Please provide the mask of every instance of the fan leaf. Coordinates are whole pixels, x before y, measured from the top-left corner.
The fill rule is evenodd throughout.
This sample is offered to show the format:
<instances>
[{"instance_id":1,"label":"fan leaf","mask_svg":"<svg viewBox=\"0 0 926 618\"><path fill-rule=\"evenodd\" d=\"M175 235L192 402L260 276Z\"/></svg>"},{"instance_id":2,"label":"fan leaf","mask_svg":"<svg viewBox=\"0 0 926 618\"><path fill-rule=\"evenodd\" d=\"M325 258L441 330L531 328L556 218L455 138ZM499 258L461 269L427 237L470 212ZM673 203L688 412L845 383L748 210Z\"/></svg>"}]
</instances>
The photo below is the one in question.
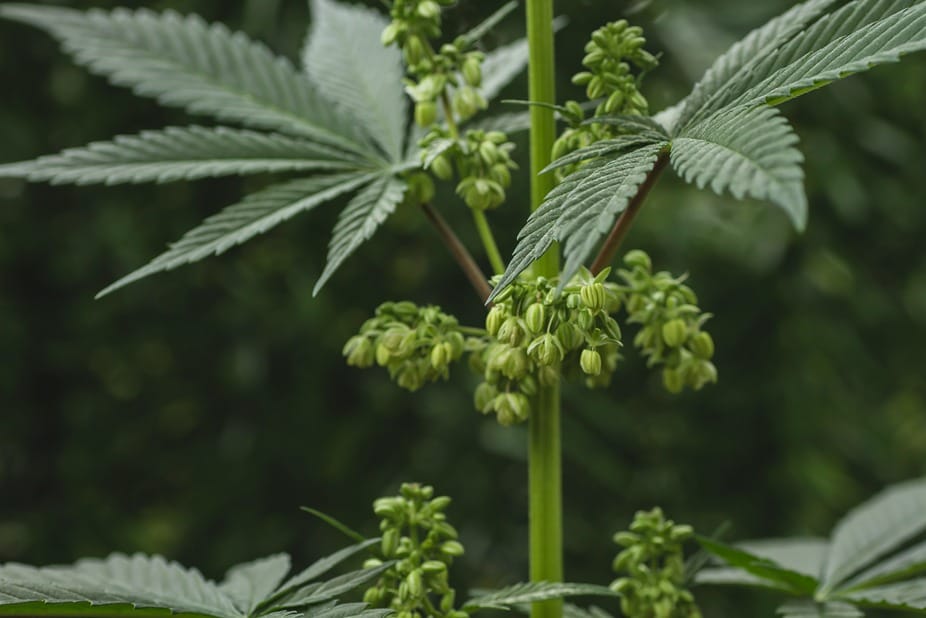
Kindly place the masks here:
<instances>
[{"instance_id":1,"label":"fan leaf","mask_svg":"<svg viewBox=\"0 0 926 618\"><path fill-rule=\"evenodd\" d=\"M22 177L32 181L48 181L54 184L72 183L82 185L96 183L115 184L153 182L160 183L209 177L275 172L350 169L365 165L363 161L331 147L287 136L221 127L212 128L194 127L172 127L157 131L147 131L137 135L117 137L111 141L90 143L87 147L68 149L56 155L44 156L33 161L0 165L0 177Z\"/></svg>"},{"instance_id":2,"label":"fan leaf","mask_svg":"<svg viewBox=\"0 0 926 618\"><path fill-rule=\"evenodd\" d=\"M919 613L926 613L926 578L922 578L904 582L875 587L840 595L843 598L865 606L908 611L915 611Z\"/></svg>"},{"instance_id":3,"label":"fan leaf","mask_svg":"<svg viewBox=\"0 0 926 618\"><path fill-rule=\"evenodd\" d=\"M823 589L828 591L835 589L849 577L869 564L895 550L901 545L926 531L926 479L918 479L890 487L848 513L837 525L833 532L830 552L823 579Z\"/></svg>"},{"instance_id":4,"label":"fan leaf","mask_svg":"<svg viewBox=\"0 0 926 618\"><path fill-rule=\"evenodd\" d=\"M289 556L285 554L278 554L248 563L238 565L230 569L219 589L234 601L235 605L243 612L249 615L276 590L280 583L289 571L291 564Z\"/></svg>"},{"instance_id":5,"label":"fan leaf","mask_svg":"<svg viewBox=\"0 0 926 618\"><path fill-rule=\"evenodd\" d=\"M342 212L335 226L330 244L326 266L314 288L312 295L316 295L339 267L361 244L370 239L379 227L394 211L403 198L407 187L406 183L391 176L385 176L357 194Z\"/></svg>"},{"instance_id":6,"label":"fan leaf","mask_svg":"<svg viewBox=\"0 0 926 618\"><path fill-rule=\"evenodd\" d=\"M478 609L505 609L520 604L576 596L601 596L616 597L620 595L608 587L590 584L538 582L516 584L469 600L463 607L463 611L471 612Z\"/></svg>"},{"instance_id":7,"label":"fan leaf","mask_svg":"<svg viewBox=\"0 0 926 618\"><path fill-rule=\"evenodd\" d=\"M313 583L298 590L273 603L272 610L302 608L332 600L379 577L384 571L393 566L393 562L387 562L373 568L361 569L338 576L324 582Z\"/></svg>"},{"instance_id":8,"label":"fan leaf","mask_svg":"<svg viewBox=\"0 0 926 618\"><path fill-rule=\"evenodd\" d=\"M682 103L677 116L666 118L673 127L683 127L697 112L711 109L710 101L724 91L730 83L747 75L753 66L790 39L800 32L838 0L810 0L795 6L786 12L754 30L717 59Z\"/></svg>"},{"instance_id":9,"label":"fan leaf","mask_svg":"<svg viewBox=\"0 0 926 618\"><path fill-rule=\"evenodd\" d=\"M357 188L379 176L378 173L351 173L297 180L275 185L246 197L241 201L208 218L202 225L188 232L165 252L143 267L118 280L100 292L98 298L128 284L153 274L200 260L211 255L217 255L236 245L240 244L301 212L312 209L334 198Z\"/></svg>"},{"instance_id":10,"label":"fan leaf","mask_svg":"<svg viewBox=\"0 0 926 618\"><path fill-rule=\"evenodd\" d=\"M71 566L38 568L13 564L0 566L0 614L26 616L55 612L79 615L97 615L135 609L164 610L176 613L190 613L221 618L243 618L244 614L237 609L232 601L212 582L205 579L196 569L188 569L158 556L114 554L105 559L84 559Z\"/></svg>"},{"instance_id":11,"label":"fan leaf","mask_svg":"<svg viewBox=\"0 0 926 618\"><path fill-rule=\"evenodd\" d=\"M400 51L394 47L384 48L380 42L380 35L389 22L377 12L357 6L338 3L331 0L312 0L312 24L303 55L303 61L308 74L326 97L346 110L362 124L392 162L400 161L408 116L407 101L402 86L404 75Z\"/></svg>"},{"instance_id":12,"label":"fan leaf","mask_svg":"<svg viewBox=\"0 0 926 618\"><path fill-rule=\"evenodd\" d=\"M706 537L697 536L698 543L707 551L732 566L740 569L756 577L773 582L773 586L795 594L806 595L813 594L817 587L817 579L802 572L786 568L764 557L752 553L742 548L730 546ZM728 579L724 581L715 580L715 583L756 583L748 579L738 582ZM698 576L698 582L708 583L709 576Z\"/></svg>"},{"instance_id":13,"label":"fan leaf","mask_svg":"<svg viewBox=\"0 0 926 618\"><path fill-rule=\"evenodd\" d=\"M380 542L379 538L367 540L342 549L330 555L320 559L299 573L288 580L279 587L277 594L283 594L291 592L313 581L347 559L359 553Z\"/></svg>"},{"instance_id":14,"label":"fan leaf","mask_svg":"<svg viewBox=\"0 0 926 618\"><path fill-rule=\"evenodd\" d=\"M854 576L843 584L842 588L868 587L910 577L926 571L926 540L908 548L892 556L881 562L875 564Z\"/></svg>"},{"instance_id":15,"label":"fan leaf","mask_svg":"<svg viewBox=\"0 0 926 618\"><path fill-rule=\"evenodd\" d=\"M209 115L219 119L306 137L371 157L377 156L363 136L356 121L321 97L309 79L298 72L288 60L276 56L264 46L239 33L232 33L220 24L209 25L196 15L184 17L170 11L160 14L143 9L133 11L118 9L108 12L92 10L85 13L69 9L21 4L5 4L0 9L0 16L27 23L47 31L62 42L64 49L91 72L108 77L115 84L132 88L136 94L155 98L163 105L182 108L192 113Z\"/></svg>"},{"instance_id":16,"label":"fan leaf","mask_svg":"<svg viewBox=\"0 0 926 618\"><path fill-rule=\"evenodd\" d=\"M852 605L838 602L817 603L809 600L795 600L787 603L778 608L777 613L786 618L860 618L865 615L858 609Z\"/></svg>"},{"instance_id":17,"label":"fan leaf","mask_svg":"<svg viewBox=\"0 0 926 618\"><path fill-rule=\"evenodd\" d=\"M642 147L609 160L599 159L591 162L569 176L548 194L538 209L531 214L518 236L519 240L505 273L489 298L489 302L536 260L543 255L554 242L563 242L565 261L559 285L565 285L612 227L618 215L622 213L648 175L656 166L661 153L669 146L666 141Z\"/></svg>"},{"instance_id":18,"label":"fan leaf","mask_svg":"<svg viewBox=\"0 0 926 618\"><path fill-rule=\"evenodd\" d=\"M768 200L781 207L799 230L805 228L807 213L807 202L803 187L802 155L796 147L798 139L788 122L776 109L767 107L725 109L696 124L685 129L673 140L671 163L682 178L702 188L707 185L718 194L728 192L738 199L746 197Z\"/></svg>"}]
</instances>

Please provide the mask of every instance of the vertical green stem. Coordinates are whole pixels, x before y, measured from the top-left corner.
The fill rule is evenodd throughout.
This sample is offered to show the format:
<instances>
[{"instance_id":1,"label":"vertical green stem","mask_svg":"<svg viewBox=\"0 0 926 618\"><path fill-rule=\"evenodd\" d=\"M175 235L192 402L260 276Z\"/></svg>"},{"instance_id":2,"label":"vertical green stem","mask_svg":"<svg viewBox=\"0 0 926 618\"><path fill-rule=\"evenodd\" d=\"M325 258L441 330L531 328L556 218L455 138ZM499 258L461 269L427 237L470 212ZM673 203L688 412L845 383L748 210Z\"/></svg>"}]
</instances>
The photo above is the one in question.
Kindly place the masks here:
<instances>
[{"instance_id":1,"label":"vertical green stem","mask_svg":"<svg viewBox=\"0 0 926 618\"><path fill-rule=\"evenodd\" d=\"M499 250L484 212L476 209L471 209L474 221L494 274L499 275L505 271L505 266Z\"/></svg>"},{"instance_id":2,"label":"vertical green stem","mask_svg":"<svg viewBox=\"0 0 926 618\"><path fill-rule=\"evenodd\" d=\"M529 465L530 575L532 581L563 581L562 543L562 501L560 419L560 393L558 385L541 388L529 424ZM555 104L555 75L553 33L553 0L527 0L527 28L529 48L529 100ZM531 155L531 207L534 211L553 187L553 174L539 175L539 171L549 163L555 136L555 122L552 110L534 105L531 109L530 149ZM535 265L535 273L541 276L554 277L559 274L559 247L553 246ZM532 604L532 618L559 618L562 614L562 601L556 600Z\"/></svg>"}]
</instances>

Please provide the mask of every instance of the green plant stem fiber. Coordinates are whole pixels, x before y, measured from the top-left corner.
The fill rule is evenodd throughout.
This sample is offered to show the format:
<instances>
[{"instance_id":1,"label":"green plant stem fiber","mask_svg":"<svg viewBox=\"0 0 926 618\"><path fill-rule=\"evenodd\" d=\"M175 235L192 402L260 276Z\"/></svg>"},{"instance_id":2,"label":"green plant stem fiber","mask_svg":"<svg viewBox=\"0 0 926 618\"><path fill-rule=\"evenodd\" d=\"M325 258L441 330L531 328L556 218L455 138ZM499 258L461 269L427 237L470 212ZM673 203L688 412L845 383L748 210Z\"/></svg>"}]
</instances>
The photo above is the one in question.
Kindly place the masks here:
<instances>
[{"instance_id":1,"label":"green plant stem fiber","mask_svg":"<svg viewBox=\"0 0 926 618\"><path fill-rule=\"evenodd\" d=\"M563 580L562 536L562 502L560 414L561 402L559 385L540 388L529 422L529 509L530 531L530 576L532 581L558 582ZM535 102L555 104L555 78L552 0L527 0L526 10L529 51L529 99ZM553 174L538 174L550 161L555 135L555 122L552 109L532 105L530 134L531 208L535 211L554 185ZM534 265L536 275L553 278L559 274L558 246L554 246ZM562 600L533 603L531 618L558 618L562 616Z\"/></svg>"}]
</instances>

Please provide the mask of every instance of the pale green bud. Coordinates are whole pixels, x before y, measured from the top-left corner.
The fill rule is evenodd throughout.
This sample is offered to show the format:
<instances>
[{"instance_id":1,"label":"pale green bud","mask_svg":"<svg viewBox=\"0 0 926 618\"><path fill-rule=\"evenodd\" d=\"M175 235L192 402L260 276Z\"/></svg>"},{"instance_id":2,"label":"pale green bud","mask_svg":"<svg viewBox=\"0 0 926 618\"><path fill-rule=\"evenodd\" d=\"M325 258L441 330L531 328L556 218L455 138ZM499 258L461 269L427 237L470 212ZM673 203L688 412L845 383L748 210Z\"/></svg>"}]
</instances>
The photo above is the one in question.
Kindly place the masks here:
<instances>
[{"instance_id":1,"label":"pale green bud","mask_svg":"<svg viewBox=\"0 0 926 618\"><path fill-rule=\"evenodd\" d=\"M421 567L421 571L425 574L432 575L441 573L447 571L447 566L445 563L438 560L428 560L423 563Z\"/></svg>"},{"instance_id":2,"label":"pale green bud","mask_svg":"<svg viewBox=\"0 0 926 618\"><path fill-rule=\"evenodd\" d=\"M553 366L562 361L565 354L563 347L555 335L547 333L534 340L528 348L528 352L542 365Z\"/></svg>"},{"instance_id":3,"label":"pale green bud","mask_svg":"<svg viewBox=\"0 0 926 618\"><path fill-rule=\"evenodd\" d=\"M452 541L447 541L442 544L440 549L441 553L451 557L458 557L464 555L464 548L462 544L457 541L451 540Z\"/></svg>"},{"instance_id":4,"label":"pale green bud","mask_svg":"<svg viewBox=\"0 0 926 618\"><path fill-rule=\"evenodd\" d=\"M625 255L624 262L629 266L642 269L648 272L652 270L652 263L648 255L644 252L640 250L632 250Z\"/></svg>"},{"instance_id":5,"label":"pale green bud","mask_svg":"<svg viewBox=\"0 0 926 618\"><path fill-rule=\"evenodd\" d=\"M418 126L425 128L431 125L436 121L437 115L437 104L433 101L421 101L415 104L415 120Z\"/></svg>"},{"instance_id":6,"label":"pale green bud","mask_svg":"<svg viewBox=\"0 0 926 618\"><path fill-rule=\"evenodd\" d=\"M404 335L395 351L396 354L401 357L406 357L412 354L417 346L418 342L418 337L416 331L409 331Z\"/></svg>"},{"instance_id":7,"label":"pale green bud","mask_svg":"<svg viewBox=\"0 0 926 618\"><path fill-rule=\"evenodd\" d=\"M389 46L394 43L401 31L401 26L395 22L391 22L383 31L381 35L381 42L383 46Z\"/></svg>"},{"instance_id":8,"label":"pale green bud","mask_svg":"<svg viewBox=\"0 0 926 618\"><path fill-rule=\"evenodd\" d=\"M543 304L538 302L535 302L529 306L525 314L525 322L528 328L531 332L536 334L544 330L547 321L546 316L546 310Z\"/></svg>"},{"instance_id":9,"label":"pale green bud","mask_svg":"<svg viewBox=\"0 0 926 618\"><path fill-rule=\"evenodd\" d=\"M399 541L399 533L397 528L390 528L384 532L381 542L381 546L382 554L387 557L392 557L395 553L398 547Z\"/></svg>"},{"instance_id":10,"label":"pale green bud","mask_svg":"<svg viewBox=\"0 0 926 618\"><path fill-rule=\"evenodd\" d=\"M582 334L571 322L563 322L557 327L555 335L560 342L565 350L570 351L578 348L584 341Z\"/></svg>"},{"instance_id":11,"label":"pale green bud","mask_svg":"<svg viewBox=\"0 0 926 618\"><path fill-rule=\"evenodd\" d=\"M501 305L495 305L490 310L486 318L486 328L487 332L490 336L495 337L499 331L500 328L507 318L507 312Z\"/></svg>"},{"instance_id":12,"label":"pale green bud","mask_svg":"<svg viewBox=\"0 0 926 618\"><path fill-rule=\"evenodd\" d=\"M403 503L401 499L393 497L385 497L374 500L373 507L374 512L378 517L385 518L394 518L400 515L403 509Z\"/></svg>"},{"instance_id":13,"label":"pale green bud","mask_svg":"<svg viewBox=\"0 0 926 618\"><path fill-rule=\"evenodd\" d=\"M707 360L713 357L714 351L714 343L709 333L701 331L694 336L689 342L688 347L695 356L701 359Z\"/></svg>"},{"instance_id":14,"label":"pale green bud","mask_svg":"<svg viewBox=\"0 0 926 618\"><path fill-rule=\"evenodd\" d=\"M409 596L414 597L421 597L424 592L421 569L413 569L405 579Z\"/></svg>"},{"instance_id":15,"label":"pale green bud","mask_svg":"<svg viewBox=\"0 0 926 618\"><path fill-rule=\"evenodd\" d=\"M685 382L684 377L678 370L670 368L665 368L662 372L663 384L667 391L674 394L680 393L682 391Z\"/></svg>"},{"instance_id":16,"label":"pale green bud","mask_svg":"<svg viewBox=\"0 0 926 618\"><path fill-rule=\"evenodd\" d=\"M669 347L676 348L682 345L685 341L687 337L688 331L687 325L684 320L677 318L664 323L661 330L663 340Z\"/></svg>"},{"instance_id":17,"label":"pale green bud","mask_svg":"<svg viewBox=\"0 0 926 618\"><path fill-rule=\"evenodd\" d=\"M481 86L482 77L481 62L479 58L474 56L468 56L464 62L461 69L464 79L468 85L475 88Z\"/></svg>"},{"instance_id":18,"label":"pale green bud","mask_svg":"<svg viewBox=\"0 0 926 618\"><path fill-rule=\"evenodd\" d=\"M418 4L417 12L420 17L431 20L438 18L440 15L440 6L435 0L424 0Z\"/></svg>"},{"instance_id":19,"label":"pale green bud","mask_svg":"<svg viewBox=\"0 0 926 618\"><path fill-rule=\"evenodd\" d=\"M592 79L594 77L592 73L585 71L575 74L572 78L572 83L579 86L584 86L588 84Z\"/></svg>"},{"instance_id":20,"label":"pale green bud","mask_svg":"<svg viewBox=\"0 0 926 618\"><path fill-rule=\"evenodd\" d=\"M427 52L422 40L418 36L412 35L405 42L403 46L403 51L405 59L408 65L415 66L419 64L422 60L426 58Z\"/></svg>"},{"instance_id":21,"label":"pale green bud","mask_svg":"<svg viewBox=\"0 0 926 618\"><path fill-rule=\"evenodd\" d=\"M441 611L447 613L452 611L455 600L455 592L452 588L441 596L440 607Z\"/></svg>"},{"instance_id":22,"label":"pale green bud","mask_svg":"<svg viewBox=\"0 0 926 618\"><path fill-rule=\"evenodd\" d=\"M423 380L417 369L412 365L407 364L400 369L397 377L396 384L400 387L410 391L417 391L423 384Z\"/></svg>"},{"instance_id":23,"label":"pale green bud","mask_svg":"<svg viewBox=\"0 0 926 618\"><path fill-rule=\"evenodd\" d=\"M433 172L436 177L442 180L450 180L453 176L453 165L447 157L443 155L439 155L432 161L429 169Z\"/></svg>"},{"instance_id":24,"label":"pale green bud","mask_svg":"<svg viewBox=\"0 0 926 618\"><path fill-rule=\"evenodd\" d=\"M492 411L493 402L498 393L497 387L487 382L481 382L476 388L474 394L474 403L477 410L485 414Z\"/></svg>"},{"instance_id":25,"label":"pale green bud","mask_svg":"<svg viewBox=\"0 0 926 618\"><path fill-rule=\"evenodd\" d=\"M363 596L363 601L369 605L374 607L378 605L382 601L383 597L383 590L377 587L373 587L366 590Z\"/></svg>"},{"instance_id":26,"label":"pale green bud","mask_svg":"<svg viewBox=\"0 0 926 618\"><path fill-rule=\"evenodd\" d=\"M430 355L430 362L432 367L437 370L442 370L447 367L450 361L450 354L444 344L437 344L432 347Z\"/></svg>"},{"instance_id":27,"label":"pale green bud","mask_svg":"<svg viewBox=\"0 0 926 618\"><path fill-rule=\"evenodd\" d=\"M440 496L430 501L429 506L432 511L436 513L444 510L451 504L452 500L449 496Z\"/></svg>"},{"instance_id":28,"label":"pale green bud","mask_svg":"<svg viewBox=\"0 0 926 618\"><path fill-rule=\"evenodd\" d=\"M362 368L366 368L372 366L375 360L375 354L374 347L370 339L362 335L357 335L350 338L343 348L342 353L346 356L347 364L351 366Z\"/></svg>"},{"instance_id":29,"label":"pale green bud","mask_svg":"<svg viewBox=\"0 0 926 618\"><path fill-rule=\"evenodd\" d=\"M367 569L377 568L383 564L381 559L375 558L369 558L363 562L362 568Z\"/></svg>"},{"instance_id":30,"label":"pale green bud","mask_svg":"<svg viewBox=\"0 0 926 618\"><path fill-rule=\"evenodd\" d=\"M522 348L511 348L507 353L501 368L501 372L507 377L511 379L517 379L522 377L527 373L529 362L526 354Z\"/></svg>"},{"instance_id":31,"label":"pale green bud","mask_svg":"<svg viewBox=\"0 0 926 618\"><path fill-rule=\"evenodd\" d=\"M580 288L580 296L584 305L594 313L596 313L603 309L607 302L607 293L603 284L599 283L591 283Z\"/></svg>"},{"instance_id":32,"label":"pale green bud","mask_svg":"<svg viewBox=\"0 0 926 618\"><path fill-rule=\"evenodd\" d=\"M389 349L384 343L380 343L380 344L376 346L375 354L375 358L377 365L382 366L386 366L390 361L392 357L392 353Z\"/></svg>"},{"instance_id":33,"label":"pale green bud","mask_svg":"<svg viewBox=\"0 0 926 618\"><path fill-rule=\"evenodd\" d=\"M602 365L602 359L600 353L593 349L585 349L581 352L580 359L580 368L587 374L593 376L597 376L601 373Z\"/></svg>"},{"instance_id":34,"label":"pale green bud","mask_svg":"<svg viewBox=\"0 0 926 618\"><path fill-rule=\"evenodd\" d=\"M506 318L497 331L497 338L501 341L505 341L512 345L518 345L522 340L525 334L519 319L513 316Z\"/></svg>"}]
</instances>

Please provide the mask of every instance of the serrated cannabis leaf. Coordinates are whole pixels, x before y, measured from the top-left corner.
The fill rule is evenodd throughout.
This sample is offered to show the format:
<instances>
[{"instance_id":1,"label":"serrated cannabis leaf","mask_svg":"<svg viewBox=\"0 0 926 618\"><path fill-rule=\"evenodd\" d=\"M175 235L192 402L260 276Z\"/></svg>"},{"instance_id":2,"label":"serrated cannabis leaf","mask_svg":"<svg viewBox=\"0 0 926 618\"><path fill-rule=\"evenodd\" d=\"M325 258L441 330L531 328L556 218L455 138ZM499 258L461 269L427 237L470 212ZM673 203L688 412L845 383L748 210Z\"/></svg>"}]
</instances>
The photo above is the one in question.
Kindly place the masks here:
<instances>
[{"instance_id":1,"label":"serrated cannabis leaf","mask_svg":"<svg viewBox=\"0 0 926 618\"><path fill-rule=\"evenodd\" d=\"M591 162L569 176L548 194L538 209L531 214L518 236L519 240L504 275L489 297L490 301L536 260L540 258L554 242L563 242L565 262L561 273L560 286L565 285L612 227L616 219L625 209L639 187L656 165L661 152L668 147L667 141L648 145L608 160L600 159Z\"/></svg>"},{"instance_id":2,"label":"serrated cannabis leaf","mask_svg":"<svg viewBox=\"0 0 926 618\"><path fill-rule=\"evenodd\" d=\"M790 601L778 608L777 613L784 618L861 618L864 614L854 606L845 603L835 602L818 603L807 600Z\"/></svg>"},{"instance_id":3,"label":"serrated cannabis leaf","mask_svg":"<svg viewBox=\"0 0 926 618\"><path fill-rule=\"evenodd\" d=\"M235 566L227 574L225 579L219 588L223 593L233 600L236 607L246 614L250 615L265 600L275 591L289 571L291 563L289 555L284 554L278 554L251 562Z\"/></svg>"},{"instance_id":4,"label":"serrated cannabis leaf","mask_svg":"<svg viewBox=\"0 0 926 618\"><path fill-rule=\"evenodd\" d=\"M675 115L667 114L665 118L667 128L682 127L698 112L713 109L709 102L720 95L732 80L743 79L754 65L805 28L838 0L811 0L795 6L785 13L749 33L745 38L735 44L715 61L689 95L680 103Z\"/></svg>"},{"instance_id":5,"label":"serrated cannabis leaf","mask_svg":"<svg viewBox=\"0 0 926 618\"><path fill-rule=\"evenodd\" d=\"M49 181L53 184L74 183L80 185L99 183L110 185L123 183L166 182L221 176L274 172L351 169L365 164L354 156L331 147L288 136L220 127L214 128L192 127L171 127L157 131L146 131L137 135L116 137L113 141L92 143L85 147L68 149L58 154L41 157L33 161L0 165L0 177L22 177L32 181Z\"/></svg>"},{"instance_id":6,"label":"serrated cannabis leaf","mask_svg":"<svg viewBox=\"0 0 926 618\"><path fill-rule=\"evenodd\" d=\"M926 540L893 555L882 562L877 563L853 576L840 587L847 589L866 587L887 583L901 579L905 579L926 571Z\"/></svg>"},{"instance_id":7,"label":"serrated cannabis leaf","mask_svg":"<svg viewBox=\"0 0 926 618\"><path fill-rule=\"evenodd\" d=\"M407 187L405 182L391 176L385 176L366 187L355 196L342 212L334 228L329 248L326 266L313 290L315 296L339 267L360 245L370 239L379 227L394 211L403 198Z\"/></svg>"},{"instance_id":8,"label":"serrated cannabis leaf","mask_svg":"<svg viewBox=\"0 0 926 618\"><path fill-rule=\"evenodd\" d=\"M818 581L816 577L794 570L789 569L767 558L751 553L740 547L734 547L706 537L698 536L697 541L704 549L728 564L754 576L774 583L776 587L794 594L803 595L812 595L817 588ZM756 584L751 578L747 578L741 582L736 582L733 578L732 574L726 573L724 577L714 578L712 583L741 583ZM699 583L707 583L712 579L708 571L696 578Z\"/></svg>"},{"instance_id":9,"label":"serrated cannabis leaf","mask_svg":"<svg viewBox=\"0 0 926 618\"><path fill-rule=\"evenodd\" d=\"M338 604L334 601L325 603L306 608L301 614L302 618L382 618L395 612L391 609L369 609L365 603L354 603Z\"/></svg>"},{"instance_id":10,"label":"serrated cannabis leaf","mask_svg":"<svg viewBox=\"0 0 926 618\"><path fill-rule=\"evenodd\" d=\"M389 22L377 12L359 6L336 3L331 0L311 0L312 24L303 55L304 66L308 74L326 97L345 109L363 125L393 163L400 161L408 116L408 102L402 87L404 75L400 51L395 47L382 47L380 35Z\"/></svg>"},{"instance_id":11,"label":"serrated cannabis leaf","mask_svg":"<svg viewBox=\"0 0 926 618\"><path fill-rule=\"evenodd\" d=\"M270 604L270 610L291 609L305 607L329 601L338 597L375 579L386 570L393 566L394 562L386 562L376 567L356 570L333 578L326 581L309 584L296 591L277 600Z\"/></svg>"},{"instance_id":12,"label":"serrated cannabis leaf","mask_svg":"<svg viewBox=\"0 0 926 618\"><path fill-rule=\"evenodd\" d=\"M557 159L540 171L542 174L577 163L616 154L653 143L660 140L648 135L624 135L611 139L602 140L584 148L575 151Z\"/></svg>"},{"instance_id":13,"label":"serrated cannabis leaf","mask_svg":"<svg viewBox=\"0 0 926 618\"><path fill-rule=\"evenodd\" d=\"M686 101L678 126L690 125L723 108L764 103L777 104L821 87L831 82L888 62L896 62L902 55L926 48L926 4L920 0L855 0L828 14L822 14L833 3L817 0L800 5L749 35L721 58L698 85Z\"/></svg>"},{"instance_id":14,"label":"serrated cannabis leaf","mask_svg":"<svg viewBox=\"0 0 926 618\"><path fill-rule=\"evenodd\" d=\"M98 298L130 283L155 273L175 268L225 251L304 211L310 210L338 196L356 189L380 176L380 173L355 173L343 174L296 180L275 185L248 196L239 202L206 219L202 225L188 232L165 252L143 267L118 280L100 292Z\"/></svg>"},{"instance_id":15,"label":"serrated cannabis leaf","mask_svg":"<svg viewBox=\"0 0 926 618\"><path fill-rule=\"evenodd\" d=\"M796 146L798 139L787 120L774 108L762 107L725 109L693 125L684 128L672 141L671 164L682 178L702 188L707 185L718 194L728 192L738 199L746 197L768 200L781 207L799 230L805 228L807 213L807 202L803 187L802 155Z\"/></svg>"},{"instance_id":16,"label":"serrated cannabis leaf","mask_svg":"<svg viewBox=\"0 0 926 618\"><path fill-rule=\"evenodd\" d=\"M616 597L620 595L607 587L592 584L570 583L530 582L516 584L469 600L463 607L464 611L471 611L479 609L504 609L520 604L553 599L557 599L574 596L601 596Z\"/></svg>"},{"instance_id":17,"label":"serrated cannabis leaf","mask_svg":"<svg viewBox=\"0 0 926 618\"><path fill-rule=\"evenodd\" d=\"M874 607L899 610L916 611L920 613L926 613L926 578L921 578L904 582L885 585L852 592L840 595L844 598L868 607Z\"/></svg>"},{"instance_id":18,"label":"serrated cannabis leaf","mask_svg":"<svg viewBox=\"0 0 926 618\"><path fill-rule=\"evenodd\" d=\"M926 479L919 479L890 487L850 512L839 523L834 530L828 560L822 581L823 591L831 591L859 570L900 547L926 530Z\"/></svg>"},{"instance_id":19,"label":"serrated cannabis leaf","mask_svg":"<svg viewBox=\"0 0 926 618\"><path fill-rule=\"evenodd\" d=\"M106 606L165 609L178 613L191 613L223 618L243 618L245 614L237 609L232 601L212 582L205 579L196 569L188 569L157 556L114 554L105 559L85 559L67 567L52 567L38 568L13 564L0 566L0 613L7 615L34 615L47 612L42 608L65 604L63 611L79 613L83 615L106 614ZM30 608L20 605L25 603L35 604Z\"/></svg>"},{"instance_id":20,"label":"serrated cannabis leaf","mask_svg":"<svg viewBox=\"0 0 926 618\"><path fill-rule=\"evenodd\" d=\"M275 595L279 595L289 593L316 579L344 561L357 554L380 542L380 538L366 540L362 542L342 549L317 561L299 573L295 575L281 585Z\"/></svg>"},{"instance_id":21,"label":"serrated cannabis leaf","mask_svg":"<svg viewBox=\"0 0 926 618\"><path fill-rule=\"evenodd\" d=\"M155 98L163 105L183 108L192 113L210 115L218 119L310 138L369 157L378 157L368 144L356 121L321 97L307 77L299 73L288 60L276 56L261 44L252 41L240 33L232 33L220 24L209 25L197 16L184 17L170 11L160 14L143 9L135 11L117 9L111 12L92 10L85 13L69 9L22 4L4 4L0 9L0 16L31 24L48 32L61 41L65 50L90 71L107 77L115 84L132 88L136 94Z\"/></svg>"}]
</instances>

